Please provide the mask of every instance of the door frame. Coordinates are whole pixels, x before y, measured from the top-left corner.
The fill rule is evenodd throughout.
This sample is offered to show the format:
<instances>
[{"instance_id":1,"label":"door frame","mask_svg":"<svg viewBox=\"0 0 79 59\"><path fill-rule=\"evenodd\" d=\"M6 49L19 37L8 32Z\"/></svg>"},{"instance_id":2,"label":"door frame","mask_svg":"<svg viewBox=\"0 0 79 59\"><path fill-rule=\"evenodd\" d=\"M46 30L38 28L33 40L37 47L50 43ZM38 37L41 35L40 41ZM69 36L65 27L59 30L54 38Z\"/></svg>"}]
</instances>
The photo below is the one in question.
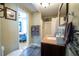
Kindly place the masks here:
<instances>
[{"instance_id":1,"label":"door frame","mask_svg":"<svg viewBox=\"0 0 79 59\"><path fill-rule=\"evenodd\" d=\"M17 23L19 21L18 18L19 13L18 15L19 11L21 11L27 15L26 18L28 15L28 21L27 19L28 23L27 21L28 25L26 25L27 27L27 31L26 35L27 33L27 38L26 43L27 41L27 47L29 44L29 14L24 10L20 8L17 8ZM18 41L19 47L20 49L19 38L19 25L18 27Z\"/></svg>"}]
</instances>

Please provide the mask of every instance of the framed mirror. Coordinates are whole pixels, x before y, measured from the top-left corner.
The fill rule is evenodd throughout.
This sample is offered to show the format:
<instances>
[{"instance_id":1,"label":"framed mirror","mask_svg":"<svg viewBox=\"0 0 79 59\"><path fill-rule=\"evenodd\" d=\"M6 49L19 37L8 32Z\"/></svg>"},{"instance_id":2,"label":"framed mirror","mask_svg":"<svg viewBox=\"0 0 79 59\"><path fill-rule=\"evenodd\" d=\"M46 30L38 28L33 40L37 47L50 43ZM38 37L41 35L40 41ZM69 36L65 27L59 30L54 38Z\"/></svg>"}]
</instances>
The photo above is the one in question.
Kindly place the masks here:
<instances>
[{"instance_id":1,"label":"framed mirror","mask_svg":"<svg viewBox=\"0 0 79 59\"><path fill-rule=\"evenodd\" d=\"M59 7L58 13L59 21L59 26L62 25L66 25L66 24L68 21L68 5L67 7L68 3L62 3ZM64 11L64 12L63 13L63 11ZM63 16L62 17L62 15L63 15Z\"/></svg>"}]
</instances>

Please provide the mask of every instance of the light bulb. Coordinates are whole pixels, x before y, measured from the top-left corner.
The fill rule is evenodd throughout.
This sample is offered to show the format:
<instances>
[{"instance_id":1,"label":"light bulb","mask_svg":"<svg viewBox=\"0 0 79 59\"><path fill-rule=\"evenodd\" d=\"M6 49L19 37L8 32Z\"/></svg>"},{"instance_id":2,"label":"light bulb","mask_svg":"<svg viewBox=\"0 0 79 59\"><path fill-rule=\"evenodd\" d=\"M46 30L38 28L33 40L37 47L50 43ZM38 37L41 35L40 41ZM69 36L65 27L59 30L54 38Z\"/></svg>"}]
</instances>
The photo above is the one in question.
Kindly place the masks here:
<instances>
[{"instance_id":1,"label":"light bulb","mask_svg":"<svg viewBox=\"0 0 79 59\"><path fill-rule=\"evenodd\" d=\"M51 4L49 3L40 3L42 7L46 8L47 7Z\"/></svg>"}]
</instances>

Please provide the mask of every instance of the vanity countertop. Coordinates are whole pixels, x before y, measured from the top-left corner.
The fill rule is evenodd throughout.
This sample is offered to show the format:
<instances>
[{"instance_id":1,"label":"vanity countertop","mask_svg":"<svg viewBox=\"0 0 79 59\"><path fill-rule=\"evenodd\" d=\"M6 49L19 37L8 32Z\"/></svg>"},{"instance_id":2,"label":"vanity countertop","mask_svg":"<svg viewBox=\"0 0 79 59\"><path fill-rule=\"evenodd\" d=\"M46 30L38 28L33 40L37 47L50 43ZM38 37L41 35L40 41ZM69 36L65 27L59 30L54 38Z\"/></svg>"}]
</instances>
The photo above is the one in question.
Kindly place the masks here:
<instances>
[{"instance_id":1,"label":"vanity countertop","mask_svg":"<svg viewBox=\"0 0 79 59\"><path fill-rule=\"evenodd\" d=\"M42 41L44 43L52 44L56 44L56 37L44 37Z\"/></svg>"},{"instance_id":2,"label":"vanity countertop","mask_svg":"<svg viewBox=\"0 0 79 59\"><path fill-rule=\"evenodd\" d=\"M62 44L63 40L61 39L62 40L58 39L58 41L56 37L44 37L42 41L42 43L44 43L51 44L64 46L64 44ZM61 42L60 43L60 41L61 41Z\"/></svg>"}]
</instances>

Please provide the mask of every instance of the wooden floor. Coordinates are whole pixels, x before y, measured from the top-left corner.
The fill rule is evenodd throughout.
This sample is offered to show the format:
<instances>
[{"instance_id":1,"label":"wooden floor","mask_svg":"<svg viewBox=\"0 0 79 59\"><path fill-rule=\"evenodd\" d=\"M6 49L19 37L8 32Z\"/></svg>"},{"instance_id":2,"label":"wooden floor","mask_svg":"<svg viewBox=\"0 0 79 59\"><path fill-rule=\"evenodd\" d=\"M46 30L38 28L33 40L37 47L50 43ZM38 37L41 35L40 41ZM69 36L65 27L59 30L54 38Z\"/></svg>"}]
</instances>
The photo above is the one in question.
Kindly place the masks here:
<instances>
[{"instance_id":1,"label":"wooden floor","mask_svg":"<svg viewBox=\"0 0 79 59\"><path fill-rule=\"evenodd\" d=\"M41 56L41 47L33 46L30 47L25 49L20 56Z\"/></svg>"}]
</instances>

